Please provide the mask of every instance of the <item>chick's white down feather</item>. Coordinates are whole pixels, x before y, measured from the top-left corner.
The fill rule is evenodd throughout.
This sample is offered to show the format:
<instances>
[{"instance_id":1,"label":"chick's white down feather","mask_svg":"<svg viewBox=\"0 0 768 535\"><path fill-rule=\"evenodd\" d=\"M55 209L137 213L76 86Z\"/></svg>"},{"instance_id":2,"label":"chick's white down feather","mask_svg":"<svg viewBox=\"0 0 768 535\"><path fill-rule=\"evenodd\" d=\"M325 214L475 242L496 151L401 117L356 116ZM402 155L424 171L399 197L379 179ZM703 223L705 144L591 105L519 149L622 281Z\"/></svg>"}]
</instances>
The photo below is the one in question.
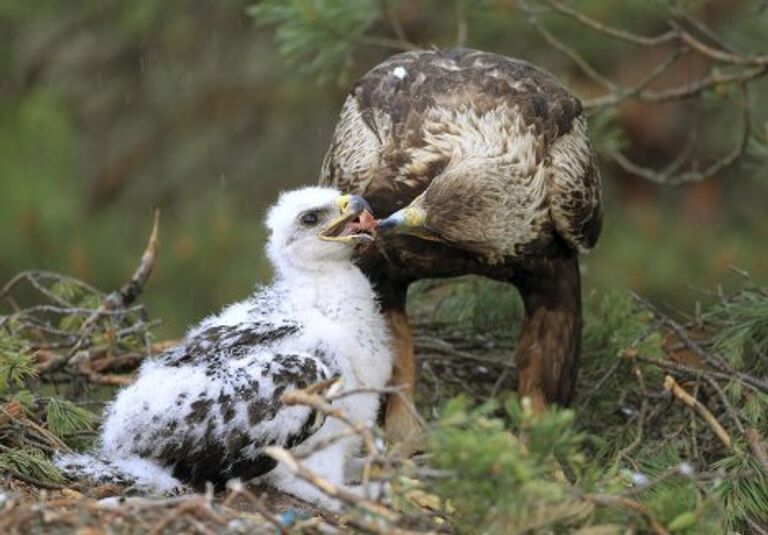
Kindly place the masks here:
<instances>
[{"instance_id":1,"label":"chick's white down feather","mask_svg":"<svg viewBox=\"0 0 768 535\"><path fill-rule=\"evenodd\" d=\"M266 249L277 274L273 283L241 302L235 303L190 329L181 345L143 364L135 383L121 391L106 413L99 450L93 454L58 456L57 464L71 474L107 481L121 480L153 492L166 492L187 484L199 488L209 481L222 486L230 477L246 480L259 476L280 490L317 503L328 502L323 495L265 455L263 449L274 444L308 455L306 466L337 485L344 484L344 465L360 448L359 438L348 437L320 450L317 446L345 430L343 424L332 418L324 419L304 406L284 406L280 401L281 393L340 376L345 390L385 387L391 375L392 357L387 331L370 284L351 260L353 244L320 240L317 235L323 223L339 215L335 202L340 193L335 189L311 187L282 194L266 219L271 235ZM377 394L366 393L343 397L333 403L351 418L366 425L375 422L379 402ZM319 210L320 222L314 229L303 226L298 217L311 210Z\"/></svg>"}]
</instances>

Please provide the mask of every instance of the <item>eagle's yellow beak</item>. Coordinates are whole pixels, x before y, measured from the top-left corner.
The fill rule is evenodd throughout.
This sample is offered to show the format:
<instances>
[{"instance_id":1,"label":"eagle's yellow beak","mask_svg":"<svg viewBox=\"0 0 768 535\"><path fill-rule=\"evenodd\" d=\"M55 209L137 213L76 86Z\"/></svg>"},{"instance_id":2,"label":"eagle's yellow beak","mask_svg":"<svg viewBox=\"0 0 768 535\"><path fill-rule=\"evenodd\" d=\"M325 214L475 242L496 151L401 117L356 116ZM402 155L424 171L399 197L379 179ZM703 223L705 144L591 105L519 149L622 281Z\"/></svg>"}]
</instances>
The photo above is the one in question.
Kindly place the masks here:
<instances>
[{"instance_id":1,"label":"eagle's yellow beak","mask_svg":"<svg viewBox=\"0 0 768 535\"><path fill-rule=\"evenodd\" d=\"M366 212L368 215L367 219L373 220L371 208L367 201L363 197L356 195L342 195L336 199L335 203L339 211L340 215L332 220L318 235L320 239L328 241L341 241L346 242L358 239L372 239L371 235L364 232L373 229L368 227L361 221L363 216Z\"/></svg>"},{"instance_id":2,"label":"eagle's yellow beak","mask_svg":"<svg viewBox=\"0 0 768 535\"><path fill-rule=\"evenodd\" d=\"M388 217L378 222L378 228L384 229L391 228L401 229L405 230L410 229L414 229L423 226L426 220L426 212L421 208L413 206L409 206L392 214Z\"/></svg>"},{"instance_id":3,"label":"eagle's yellow beak","mask_svg":"<svg viewBox=\"0 0 768 535\"><path fill-rule=\"evenodd\" d=\"M441 241L439 237L427 230L424 225L427 219L427 214L425 210L418 206L412 204L404 208L377 222L377 228L382 230L391 229L406 234L432 241Z\"/></svg>"}]
</instances>

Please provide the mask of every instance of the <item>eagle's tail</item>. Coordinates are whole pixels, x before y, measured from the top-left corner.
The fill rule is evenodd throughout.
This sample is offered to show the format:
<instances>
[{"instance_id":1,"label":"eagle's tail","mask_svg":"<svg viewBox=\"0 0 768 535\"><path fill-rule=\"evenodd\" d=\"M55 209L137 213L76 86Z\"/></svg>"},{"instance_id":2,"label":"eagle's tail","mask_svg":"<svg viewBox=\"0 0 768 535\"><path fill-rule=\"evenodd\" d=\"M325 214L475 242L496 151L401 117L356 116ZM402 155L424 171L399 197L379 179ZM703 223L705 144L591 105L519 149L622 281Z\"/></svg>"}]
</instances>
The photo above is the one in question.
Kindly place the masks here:
<instances>
[{"instance_id":1,"label":"eagle's tail","mask_svg":"<svg viewBox=\"0 0 768 535\"><path fill-rule=\"evenodd\" d=\"M57 454L54 458L54 464L67 476L74 479L89 479L99 484L115 484L129 486L139 491L154 494L164 494L177 493L183 490L184 486L180 481L173 477L167 469L150 460L132 455L117 459L100 456L94 453Z\"/></svg>"}]
</instances>

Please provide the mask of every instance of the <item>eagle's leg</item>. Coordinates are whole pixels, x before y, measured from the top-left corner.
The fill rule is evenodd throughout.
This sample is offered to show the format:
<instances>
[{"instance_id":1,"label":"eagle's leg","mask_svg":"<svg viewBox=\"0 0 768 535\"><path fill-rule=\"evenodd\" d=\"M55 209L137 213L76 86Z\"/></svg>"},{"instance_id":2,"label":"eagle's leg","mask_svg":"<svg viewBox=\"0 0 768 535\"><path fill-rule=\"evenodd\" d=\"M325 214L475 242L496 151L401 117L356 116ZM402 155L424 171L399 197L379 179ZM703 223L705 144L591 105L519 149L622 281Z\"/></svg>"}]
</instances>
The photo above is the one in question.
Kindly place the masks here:
<instances>
[{"instance_id":1,"label":"eagle's leg","mask_svg":"<svg viewBox=\"0 0 768 535\"><path fill-rule=\"evenodd\" d=\"M574 395L579 364L582 321L579 265L577 252L569 252L564 256L546 259L533 270L516 273L513 280L523 299L525 310L525 317L516 352L516 361L518 373L518 393L521 399L528 396L535 411L540 412L549 404L556 403L567 407Z\"/></svg>"},{"instance_id":2,"label":"eagle's leg","mask_svg":"<svg viewBox=\"0 0 768 535\"><path fill-rule=\"evenodd\" d=\"M388 290L388 298L383 301L384 313L393 337L395 354L391 385L401 389L399 393L389 395L385 412L385 428L387 437L392 444L397 444L407 454L420 449L423 438L421 427L413 412L414 394L416 370L412 332L406 311L407 284L399 285L390 284Z\"/></svg>"}]
</instances>

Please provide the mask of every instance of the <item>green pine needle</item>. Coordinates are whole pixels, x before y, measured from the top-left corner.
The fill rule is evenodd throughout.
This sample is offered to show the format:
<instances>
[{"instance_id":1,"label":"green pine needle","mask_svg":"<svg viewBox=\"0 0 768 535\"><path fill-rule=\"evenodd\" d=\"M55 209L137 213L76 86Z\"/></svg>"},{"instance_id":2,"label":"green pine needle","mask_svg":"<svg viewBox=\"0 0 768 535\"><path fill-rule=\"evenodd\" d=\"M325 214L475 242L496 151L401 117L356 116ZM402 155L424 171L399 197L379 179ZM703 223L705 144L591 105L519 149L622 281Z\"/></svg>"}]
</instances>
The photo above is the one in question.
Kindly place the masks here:
<instances>
[{"instance_id":1,"label":"green pine needle","mask_svg":"<svg viewBox=\"0 0 768 535\"><path fill-rule=\"evenodd\" d=\"M81 295L82 291L82 287L74 281L67 279L63 279L54 283L50 288L51 293L60 299L68 302L73 303L77 297Z\"/></svg>"},{"instance_id":2,"label":"green pine needle","mask_svg":"<svg viewBox=\"0 0 768 535\"><path fill-rule=\"evenodd\" d=\"M523 317L523 306L517 290L512 285L472 276L467 276L447 283L430 281L415 283L409 293L409 305L412 314L433 323L448 324L470 329L475 332L491 333L509 336L515 338Z\"/></svg>"},{"instance_id":3,"label":"green pine needle","mask_svg":"<svg viewBox=\"0 0 768 535\"><path fill-rule=\"evenodd\" d=\"M257 24L275 26L276 34L275 38L280 52L291 64L298 66L300 71L327 79L329 74L339 72L350 56L355 45L379 16L375 0L359 0L352 2L345 0L261 0L248 9L248 14L252 16Z\"/></svg>"},{"instance_id":4,"label":"green pine needle","mask_svg":"<svg viewBox=\"0 0 768 535\"><path fill-rule=\"evenodd\" d=\"M764 374L768 372L768 316L768 292L749 283L744 288L715 306L705 316L705 320L717 327L713 340L715 350L731 362L735 367L750 369L753 373Z\"/></svg>"},{"instance_id":5,"label":"green pine needle","mask_svg":"<svg viewBox=\"0 0 768 535\"><path fill-rule=\"evenodd\" d=\"M37 449L13 449L0 453L0 471L5 470L13 471L25 476L43 481L52 482L62 482L64 478L61 473L50 461L43 452Z\"/></svg>"},{"instance_id":6,"label":"green pine needle","mask_svg":"<svg viewBox=\"0 0 768 535\"><path fill-rule=\"evenodd\" d=\"M7 334L0 330L0 394L4 393L10 388L21 388L24 384L26 380L36 377L37 373L30 356L27 342L17 337Z\"/></svg>"},{"instance_id":7,"label":"green pine needle","mask_svg":"<svg viewBox=\"0 0 768 535\"><path fill-rule=\"evenodd\" d=\"M729 475L721 484L720 490L725 508L726 523L733 531L741 531L745 518L764 523L768 521L768 479L756 460L750 457L733 455L716 462L714 468L724 469Z\"/></svg>"},{"instance_id":8,"label":"green pine needle","mask_svg":"<svg viewBox=\"0 0 768 535\"><path fill-rule=\"evenodd\" d=\"M75 433L92 429L94 420L94 414L65 400L57 398L49 398L46 413L46 422L48 429L60 438L65 438Z\"/></svg>"},{"instance_id":9,"label":"green pine needle","mask_svg":"<svg viewBox=\"0 0 768 535\"><path fill-rule=\"evenodd\" d=\"M436 467L458 475L435 480L433 491L450 502L454 509L453 520L459 528L474 532L518 533L553 526L567 525L590 509L588 504L573 498L564 483L553 479L552 474L556 465L550 453L561 452L572 462L582 460L575 449L580 441L579 435L571 430L573 417L570 411L552 411L535 419L529 410L513 401L507 405L507 417L526 427L527 443L517 437L523 431L510 429L503 418L494 415L499 407L492 402L471 409L465 399L457 398L448 402L436 427L430 435L430 449Z\"/></svg>"}]
</instances>

